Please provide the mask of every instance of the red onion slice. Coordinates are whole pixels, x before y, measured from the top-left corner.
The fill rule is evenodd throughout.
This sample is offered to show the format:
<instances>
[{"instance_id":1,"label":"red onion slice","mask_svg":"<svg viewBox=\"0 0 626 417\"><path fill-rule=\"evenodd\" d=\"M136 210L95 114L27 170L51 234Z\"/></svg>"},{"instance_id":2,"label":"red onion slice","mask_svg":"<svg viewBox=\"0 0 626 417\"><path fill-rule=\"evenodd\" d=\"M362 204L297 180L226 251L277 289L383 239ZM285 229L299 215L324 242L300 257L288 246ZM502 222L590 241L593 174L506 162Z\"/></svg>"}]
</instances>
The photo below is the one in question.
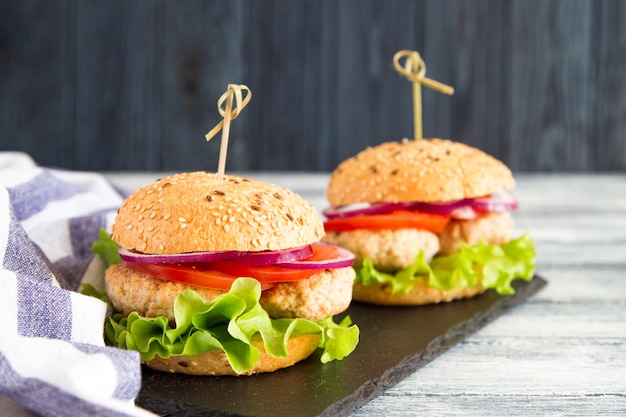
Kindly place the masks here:
<instances>
[{"instance_id":1,"label":"red onion slice","mask_svg":"<svg viewBox=\"0 0 626 417\"><path fill-rule=\"evenodd\" d=\"M450 215L454 212L472 203L472 199L463 199L449 202L435 202L431 203L423 202L418 202L412 203L411 208L424 212L432 214L446 215Z\"/></svg>"},{"instance_id":2,"label":"red onion slice","mask_svg":"<svg viewBox=\"0 0 626 417\"><path fill-rule=\"evenodd\" d=\"M336 256L330 259L316 260L310 260L304 259L304 260L282 263L277 266L293 269L330 269L347 267L352 266L356 255L344 248L326 243L318 242L313 245L314 251L319 250L332 249L336 250ZM315 258L315 254L311 258Z\"/></svg>"},{"instance_id":3,"label":"red onion slice","mask_svg":"<svg viewBox=\"0 0 626 417\"><path fill-rule=\"evenodd\" d=\"M230 260L230 262L247 265L262 265L279 264L296 261L310 257L313 253L313 250L310 245L306 245L306 246L284 250L272 251L248 252L244 252L244 255Z\"/></svg>"},{"instance_id":4,"label":"red onion slice","mask_svg":"<svg viewBox=\"0 0 626 417\"><path fill-rule=\"evenodd\" d=\"M471 207L478 212L506 212L515 210L519 207L517 201L511 193L506 191L502 191L494 194L491 196L473 199L471 202Z\"/></svg>"},{"instance_id":5,"label":"red onion slice","mask_svg":"<svg viewBox=\"0 0 626 417\"><path fill-rule=\"evenodd\" d=\"M323 211L324 216L329 219L348 217L359 215L366 215L381 214L402 208L405 203L377 203L373 204L367 203L357 203L343 206L333 206Z\"/></svg>"},{"instance_id":6,"label":"red onion slice","mask_svg":"<svg viewBox=\"0 0 626 417\"><path fill-rule=\"evenodd\" d=\"M517 201L510 192L502 191L487 197L473 198L464 199L448 202L423 202L379 203L372 204L368 203L357 203L349 205L337 207L331 207L323 211L327 219L345 218L362 215L382 214L403 209L415 210L431 214L450 215L455 218L471 218L469 208L479 213L492 212L503 212L517 210Z\"/></svg>"},{"instance_id":7,"label":"red onion slice","mask_svg":"<svg viewBox=\"0 0 626 417\"><path fill-rule=\"evenodd\" d=\"M196 252L177 254L145 254L132 251L119 247L118 252L122 260L130 262L147 264L152 263L177 263L200 262L211 262L221 260L231 260L247 253L248 252L230 251L208 252Z\"/></svg>"},{"instance_id":8,"label":"red onion slice","mask_svg":"<svg viewBox=\"0 0 626 417\"><path fill-rule=\"evenodd\" d=\"M412 202L390 203L377 203L373 204L365 203L358 203L350 205L338 207L333 207L326 209L323 213L328 219L343 218L361 215L384 214L392 211L405 209L422 211L423 212L434 214L448 215L458 209L471 203L472 199L463 199L450 202L435 202L431 203L414 201Z\"/></svg>"},{"instance_id":9,"label":"red onion slice","mask_svg":"<svg viewBox=\"0 0 626 417\"><path fill-rule=\"evenodd\" d=\"M202 252L196 252L177 254L145 254L132 251L122 248L118 250L121 258L125 261L130 262L147 264L152 263L181 263L227 261L248 265L264 265L295 261L309 257L314 253L309 244L305 246L276 251L264 251L256 252L234 251Z\"/></svg>"}]
</instances>

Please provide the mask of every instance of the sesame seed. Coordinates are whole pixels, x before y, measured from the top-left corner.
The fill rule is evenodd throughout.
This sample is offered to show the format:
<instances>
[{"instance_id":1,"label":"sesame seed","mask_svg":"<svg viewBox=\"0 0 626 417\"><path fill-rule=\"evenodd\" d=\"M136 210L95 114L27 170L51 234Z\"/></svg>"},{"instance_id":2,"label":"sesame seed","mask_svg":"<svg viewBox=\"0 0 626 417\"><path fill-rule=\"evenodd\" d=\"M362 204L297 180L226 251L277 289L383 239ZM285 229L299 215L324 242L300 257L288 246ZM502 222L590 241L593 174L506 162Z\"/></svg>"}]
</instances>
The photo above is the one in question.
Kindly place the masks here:
<instances>
[{"instance_id":1,"label":"sesame seed","mask_svg":"<svg viewBox=\"0 0 626 417\"><path fill-rule=\"evenodd\" d=\"M187 227L187 223L181 223L180 225L180 229L185 229Z\"/></svg>"},{"instance_id":2,"label":"sesame seed","mask_svg":"<svg viewBox=\"0 0 626 417\"><path fill-rule=\"evenodd\" d=\"M187 219L183 217L179 217L178 220L178 221L182 223L186 223L187 221Z\"/></svg>"},{"instance_id":3,"label":"sesame seed","mask_svg":"<svg viewBox=\"0 0 626 417\"><path fill-rule=\"evenodd\" d=\"M163 218L164 220L168 220L171 216L171 215L172 214L168 213L164 215Z\"/></svg>"}]
</instances>

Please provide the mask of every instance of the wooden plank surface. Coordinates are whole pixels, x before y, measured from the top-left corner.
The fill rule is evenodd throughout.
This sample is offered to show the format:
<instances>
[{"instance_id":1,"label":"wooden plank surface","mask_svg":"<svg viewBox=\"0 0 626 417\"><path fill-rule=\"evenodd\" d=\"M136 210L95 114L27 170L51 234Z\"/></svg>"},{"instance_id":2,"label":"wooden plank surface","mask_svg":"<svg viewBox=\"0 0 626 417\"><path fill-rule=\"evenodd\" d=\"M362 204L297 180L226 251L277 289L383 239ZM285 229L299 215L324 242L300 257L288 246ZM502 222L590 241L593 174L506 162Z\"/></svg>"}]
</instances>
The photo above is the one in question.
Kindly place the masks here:
<instances>
[{"instance_id":1,"label":"wooden plank surface","mask_svg":"<svg viewBox=\"0 0 626 417\"><path fill-rule=\"evenodd\" d=\"M517 233L529 232L534 238L538 249L538 272L549 284L534 297L485 327L355 412L353 417L386 416L522 416L557 415L580 416L617 416L626 413L626 241L626 177L622 175L540 174L518 174L515 192L521 206L515 214ZM321 212L327 205L324 193L328 176L324 174L255 172L247 176L289 187L311 201ZM130 191L165 175L161 172L138 174L110 173L109 178ZM30 415L1 396L0 405L16 415Z\"/></svg>"},{"instance_id":2,"label":"wooden plank surface","mask_svg":"<svg viewBox=\"0 0 626 417\"><path fill-rule=\"evenodd\" d=\"M28 0L21 2L0 2L0 150L21 150L33 155L38 162L70 167L74 165L73 153L66 150L73 147L73 141L76 136L74 120L75 99L72 88L66 89L67 85L72 83L76 73L76 62L73 45L76 35L76 17L74 7L63 2L42 2L38 0Z\"/></svg>"},{"instance_id":3,"label":"wooden plank surface","mask_svg":"<svg viewBox=\"0 0 626 417\"><path fill-rule=\"evenodd\" d=\"M549 283L542 291L523 305L492 323L427 366L354 413L355 417L375 415L398 416L412 415L429 416L452 415L475 416L524 416L533 415L606 416L623 415L626 409L626 282L623 278L626 267L626 179L622 176L589 176L567 175L539 176L518 176L517 194L521 208L515 215L518 232L529 231L535 238L538 250L538 271Z\"/></svg>"},{"instance_id":4,"label":"wooden plank surface","mask_svg":"<svg viewBox=\"0 0 626 417\"><path fill-rule=\"evenodd\" d=\"M233 125L228 165L232 170L329 172L342 160L369 145L413 135L410 84L392 68L392 55L400 49L417 49L426 60L428 76L457 88L452 98L423 88L424 135L450 138L477 146L503 160L516 171L626 171L624 68L626 61L626 7L621 0L590 1L586 0L419 0L269 1L233 0L170 2L155 0L57 2L7 0L0 3L0 150L25 150L43 165L88 170L173 170L214 169L218 143L204 144L203 136L219 119L215 104L228 83L248 83L254 94L251 104Z\"/></svg>"},{"instance_id":5,"label":"wooden plank surface","mask_svg":"<svg viewBox=\"0 0 626 417\"><path fill-rule=\"evenodd\" d=\"M112 166L136 166L138 170L158 165L161 157L162 64L159 18L162 11L158 2L102 2L89 0L84 2L69 3L75 9L77 18L76 55L76 78L63 86L76 95L76 137L57 139L66 142L66 152L74 155L74 167L87 170L102 170Z\"/></svg>"},{"instance_id":6,"label":"wooden plank surface","mask_svg":"<svg viewBox=\"0 0 626 417\"><path fill-rule=\"evenodd\" d=\"M466 416L526 416L530 415L611 416L623 415L626 409L626 279L626 177L621 175L540 174L518 174L515 194L519 201L519 209L515 214L517 234L529 232L535 240L538 252L538 272L549 284L534 297L473 335L354 413L353 417L418 415L423 416L459 415ZM327 206L324 194L327 178L326 174L286 173L248 173L254 178L280 184L299 192L321 211ZM159 173L129 177L125 175L111 175L112 179L133 188L152 181Z\"/></svg>"}]
</instances>

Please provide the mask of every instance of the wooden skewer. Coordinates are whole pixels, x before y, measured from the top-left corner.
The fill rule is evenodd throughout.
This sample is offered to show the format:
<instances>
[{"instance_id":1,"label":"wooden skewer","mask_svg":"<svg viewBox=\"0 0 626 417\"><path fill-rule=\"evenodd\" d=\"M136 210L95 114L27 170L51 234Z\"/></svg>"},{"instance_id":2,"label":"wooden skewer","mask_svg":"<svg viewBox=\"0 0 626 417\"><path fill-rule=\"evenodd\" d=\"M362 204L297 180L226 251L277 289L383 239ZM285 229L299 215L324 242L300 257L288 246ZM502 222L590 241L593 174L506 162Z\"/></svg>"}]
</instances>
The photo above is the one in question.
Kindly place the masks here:
<instances>
[{"instance_id":1,"label":"wooden skewer","mask_svg":"<svg viewBox=\"0 0 626 417\"><path fill-rule=\"evenodd\" d=\"M413 89L413 105L414 127L414 139L418 140L422 139L422 109L421 84L445 94L452 95L454 91L453 87L425 77L426 70L426 66L423 60L417 51L401 50L394 55L393 61L395 69L412 83ZM403 67L400 62L401 58L405 58L405 63Z\"/></svg>"},{"instance_id":2,"label":"wooden skewer","mask_svg":"<svg viewBox=\"0 0 626 417\"><path fill-rule=\"evenodd\" d=\"M215 127L205 135L206 142L210 140L221 130L222 131L217 176L221 180L223 179L225 168L231 121L237 117L242 109L249 103L252 94L249 88L244 85L229 84L226 92L222 95L218 101L218 112L224 118ZM233 97L234 95L236 106L233 110ZM243 97L242 90L247 92L245 98ZM224 109L221 108L224 103Z\"/></svg>"}]
</instances>

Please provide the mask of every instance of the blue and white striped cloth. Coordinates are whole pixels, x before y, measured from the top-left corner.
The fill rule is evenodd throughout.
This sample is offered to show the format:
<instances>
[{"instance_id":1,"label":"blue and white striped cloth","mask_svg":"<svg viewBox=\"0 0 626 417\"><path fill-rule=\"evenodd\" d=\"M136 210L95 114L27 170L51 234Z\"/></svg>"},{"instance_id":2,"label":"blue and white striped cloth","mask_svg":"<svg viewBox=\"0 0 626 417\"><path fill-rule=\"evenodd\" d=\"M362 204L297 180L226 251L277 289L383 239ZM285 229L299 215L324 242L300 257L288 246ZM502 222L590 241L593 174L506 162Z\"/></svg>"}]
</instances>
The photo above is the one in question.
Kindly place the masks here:
<instances>
[{"instance_id":1,"label":"blue and white striped cloth","mask_svg":"<svg viewBox=\"0 0 626 417\"><path fill-rule=\"evenodd\" d=\"M94 173L74 172L38 167L26 154L0 151L0 394L37 414L45 416L142 416L153 415L133 404L141 386L140 362L137 353L104 346L103 325L107 305L98 299L79 294L80 284L86 281L101 289L103 264L90 253L91 242L96 239L100 227L109 227L124 196L102 176Z\"/></svg>"}]
</instances>

